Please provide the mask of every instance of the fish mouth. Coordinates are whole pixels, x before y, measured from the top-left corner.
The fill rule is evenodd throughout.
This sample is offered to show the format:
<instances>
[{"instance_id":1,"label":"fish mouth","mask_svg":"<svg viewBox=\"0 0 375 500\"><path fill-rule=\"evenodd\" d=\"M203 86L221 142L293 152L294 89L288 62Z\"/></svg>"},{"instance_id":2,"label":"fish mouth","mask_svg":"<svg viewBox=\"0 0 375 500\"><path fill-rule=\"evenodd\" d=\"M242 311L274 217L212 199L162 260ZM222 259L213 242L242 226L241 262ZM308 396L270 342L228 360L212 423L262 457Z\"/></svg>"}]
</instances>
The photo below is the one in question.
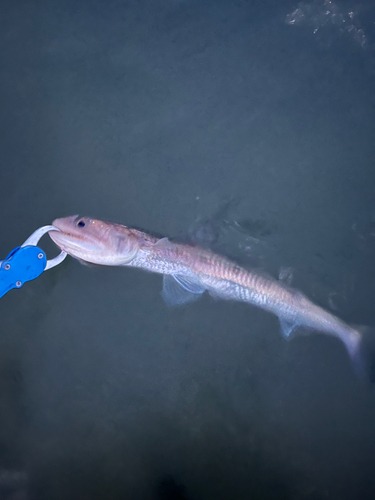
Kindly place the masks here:
<instances>
[{"instance_id":1,"label":"fish mouth","mask_svg":"<svg viewBox=\"0 0 375 500\"><path fill-rule=\"evenodd\" d=\"M50 231L49 235L53 242L62 250L68 253L72 253L75 249L77 250L82 249L82 242L75 236L71 234L65 233L58 231Z\"/></svg>"},{"instance_id":2,"label":"fish mouth","mask_svg":"<svg viewBox=\"0 0 375 500\"><path fill-rule=\"evenodd\" d=\"M90 242L90 234L85 233L84 238L80 231L75 228L75 223L79 218L78 214L70 217L55 219L52 224L59 231L52 231L48 233L53 242L60 248L68 253L72 253L76 250L81 250L86 247L88 242Z\"/></svg>"}]
</instances>

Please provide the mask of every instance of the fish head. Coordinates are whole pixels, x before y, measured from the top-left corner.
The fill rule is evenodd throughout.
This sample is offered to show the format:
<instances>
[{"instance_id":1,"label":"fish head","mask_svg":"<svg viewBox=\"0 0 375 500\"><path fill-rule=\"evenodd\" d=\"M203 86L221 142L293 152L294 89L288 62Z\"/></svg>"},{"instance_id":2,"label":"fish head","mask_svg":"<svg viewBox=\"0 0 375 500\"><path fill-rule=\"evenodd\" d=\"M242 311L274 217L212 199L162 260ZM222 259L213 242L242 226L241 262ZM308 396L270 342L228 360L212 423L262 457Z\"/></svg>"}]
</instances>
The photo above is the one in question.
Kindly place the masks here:
<instances>
[{"instance_id":1,"label":"fish head","mask_svg":"<svg viewBox=\"0 0 375 500\"><path fill-rule=\"evenodd\" d=\"M60 231L50 231L49 235L55 244L70 255L82 261L94 264L103 265L125 265L131 262L136 255L139 249L139 245L137 240L126 226L75 215L73 216L56 219L52 224Z\"/></svg>"}]
</instances>

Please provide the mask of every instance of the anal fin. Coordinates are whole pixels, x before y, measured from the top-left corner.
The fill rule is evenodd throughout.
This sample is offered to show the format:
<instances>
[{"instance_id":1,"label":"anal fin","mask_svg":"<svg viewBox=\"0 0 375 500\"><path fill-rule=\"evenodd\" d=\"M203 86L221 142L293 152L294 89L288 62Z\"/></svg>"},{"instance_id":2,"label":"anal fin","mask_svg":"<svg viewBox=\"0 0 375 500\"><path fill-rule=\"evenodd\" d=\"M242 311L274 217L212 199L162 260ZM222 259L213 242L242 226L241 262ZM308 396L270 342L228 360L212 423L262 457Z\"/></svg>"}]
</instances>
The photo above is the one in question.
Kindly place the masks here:
<instances>
[{"instance_id":1,"label":"anal fin","mask_svg":"<svg viewBox=\"0 0 375 500\"><path fill-rule=\"evenodd\" d=\"M278 318L280 319L281 332L284 337L284 338L289 339L292 337L293 333L293 332L298 325L295 322L289 321L282 319Z\"/></svg>"}]
</instances>

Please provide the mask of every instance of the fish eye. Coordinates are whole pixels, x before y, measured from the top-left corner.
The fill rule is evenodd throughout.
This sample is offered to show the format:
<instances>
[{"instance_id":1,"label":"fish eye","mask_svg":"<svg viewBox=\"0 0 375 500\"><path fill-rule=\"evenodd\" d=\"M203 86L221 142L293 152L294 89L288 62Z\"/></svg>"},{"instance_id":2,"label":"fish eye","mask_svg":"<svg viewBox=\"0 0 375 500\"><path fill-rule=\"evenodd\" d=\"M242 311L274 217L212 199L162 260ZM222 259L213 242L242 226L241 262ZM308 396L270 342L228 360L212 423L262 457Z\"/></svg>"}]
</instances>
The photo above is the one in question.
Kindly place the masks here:
<instances>
[{"instance_id":1,"label":"fish eye","mask_svg":"<svg viewBox=\"0 0 375 500\"><path fill-rule=\"evenodd\" d=\"M83 227L85 226L85 222L83 220L79 220L81 221L78 221L77 226L79 227Z\"/></svg>"}]
</instances>

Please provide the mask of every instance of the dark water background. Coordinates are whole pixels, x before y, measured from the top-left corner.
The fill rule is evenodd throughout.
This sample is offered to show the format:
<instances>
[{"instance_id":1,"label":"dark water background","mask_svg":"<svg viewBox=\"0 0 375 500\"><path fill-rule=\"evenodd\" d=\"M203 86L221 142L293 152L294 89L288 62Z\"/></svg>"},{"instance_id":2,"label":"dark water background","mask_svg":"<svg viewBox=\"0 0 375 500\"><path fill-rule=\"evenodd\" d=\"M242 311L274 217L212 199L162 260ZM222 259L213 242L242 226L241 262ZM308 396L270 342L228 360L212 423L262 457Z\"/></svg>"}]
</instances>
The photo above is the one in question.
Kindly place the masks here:
<instances>
[{"instance_id":1,"label":"dark water background","mask_svg":"<svg viewBox=\"0 0 375 500\"><path fill-rule=\"evenodd\" d=\"M115 221L173 237L206 236L217 250L275 274L280 266L293 267L294 285L350 323L375 325L375 172L374 168L375 68L375 7L372 2L302 3L279 1L140 0L134 1L2 1L0 28L1 92L0 96L1 128L1 258L34 231L56 218L76 213ZM172 311L162 303L160 276L119 268L88 268L69 258L60 266L1 299L0 344L0 499L192 499L372 499L375 494L375 392L357 382L342 344L319 334L284 342L276 317L242 304L219 302L209 299ZM41 244L52 257L56 252L46 236ZM227 212L221 209L232 199Z\"/></svg>"}]
</instances>

